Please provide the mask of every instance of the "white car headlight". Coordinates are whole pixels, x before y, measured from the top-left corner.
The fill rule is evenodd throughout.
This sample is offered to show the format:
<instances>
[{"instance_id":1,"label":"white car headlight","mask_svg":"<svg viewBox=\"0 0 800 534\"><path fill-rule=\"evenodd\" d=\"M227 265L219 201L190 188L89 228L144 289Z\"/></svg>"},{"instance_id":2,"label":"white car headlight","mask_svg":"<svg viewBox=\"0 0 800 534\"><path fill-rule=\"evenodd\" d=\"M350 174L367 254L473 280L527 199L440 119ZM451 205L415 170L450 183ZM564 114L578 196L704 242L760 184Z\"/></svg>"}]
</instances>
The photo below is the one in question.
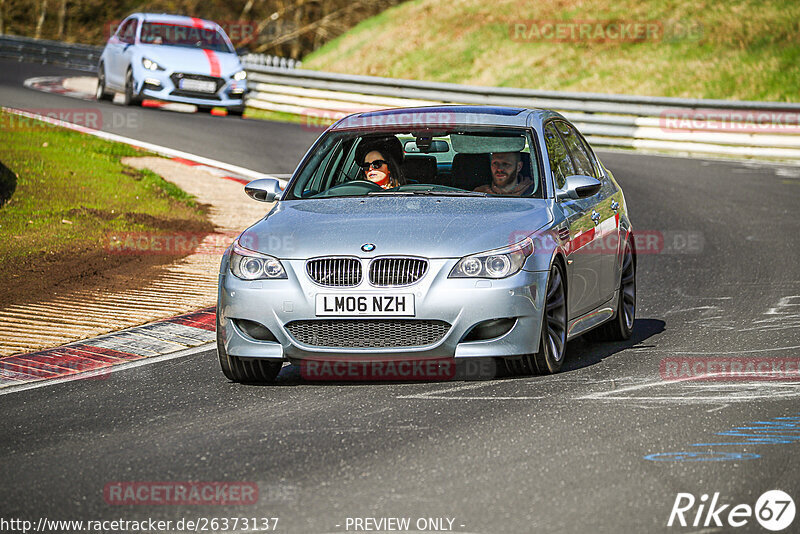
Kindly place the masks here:
<instances>
[{"instance_id":1,"label":"white car headlight","mask_svg":"<svg viewBox=\"0 0 800 534\"><path fill-rule=\"evenodd\" d=\"M239 81L245 80L247 76L247 74L245 70L241 70L241 71L236 72L232 77L234 80Z\"/></svg>"},{"instance_id":2,"label":"white car headlight","mask_svg":"<svg viewBox=\"0 0 800 534\"><path fill-rule=\"evenodd\" d=\"M245 280L274 279L287 279L286 272L280 261L274 257L246 249L240 246L237 241L233 245L230 258L230 270L236 277Z\"/></svg>"},{"instance_id":3,"label":"white car headlight","mask_svg":"<svg viewBox=\"0 0 800 534\"><path fill-rule=\"evenodd\" d=\"M510 276L520 271L526 260L534 252L534 246L532 241L529 237L510 246L464 257L454 266L448 278L489 278L498 279Z\"/></svg>"},{"instance_id":4,"label":"white car headlight","mask_svg":"<svg viewBox=\"0 0 800 534\"><path fill-rule=\"evenodd\" d=\"M151 71L155 71L159 70L161 71L166 70L155 62L143 56L142 60L142 64L144 68Z\"/></svg>"}]
</instances>

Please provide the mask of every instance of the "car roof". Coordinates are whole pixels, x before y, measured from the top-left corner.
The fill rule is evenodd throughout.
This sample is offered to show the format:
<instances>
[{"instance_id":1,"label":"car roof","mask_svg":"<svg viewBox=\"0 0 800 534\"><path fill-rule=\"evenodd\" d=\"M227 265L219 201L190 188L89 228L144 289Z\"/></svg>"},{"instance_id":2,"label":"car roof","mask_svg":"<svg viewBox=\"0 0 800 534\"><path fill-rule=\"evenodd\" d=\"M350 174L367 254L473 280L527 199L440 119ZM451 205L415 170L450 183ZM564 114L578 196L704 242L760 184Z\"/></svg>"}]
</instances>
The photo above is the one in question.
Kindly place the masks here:
<instances>
[{"instance_id":1,"label":"car roof","mask_svg":"<svg viewBox=\"0 0 800 534\"><path fill-rule=\"evenodd\" d=\"M523 127L539 123L552 116L564 118L559 114L550 110L495 106L442 105L406 108L399 108L352 114L336 122L330 129L335 130L368 129L409 129L435 127L445 127L458 125Z\"/></svg>"},{"instance_id":2,"label":"car roof","mask_svg":"<svg viewBox=\"0 0 800 534\"><path fill-rule=\"evenodd\" d=\"M201 25L208 28L212 27L217 29L218 25L213 21L186 16L162 13L135 13L130 16L136 16L142 20L148 22L156 22L171 23L190 26Z\"/></svg>"}]
</instances>

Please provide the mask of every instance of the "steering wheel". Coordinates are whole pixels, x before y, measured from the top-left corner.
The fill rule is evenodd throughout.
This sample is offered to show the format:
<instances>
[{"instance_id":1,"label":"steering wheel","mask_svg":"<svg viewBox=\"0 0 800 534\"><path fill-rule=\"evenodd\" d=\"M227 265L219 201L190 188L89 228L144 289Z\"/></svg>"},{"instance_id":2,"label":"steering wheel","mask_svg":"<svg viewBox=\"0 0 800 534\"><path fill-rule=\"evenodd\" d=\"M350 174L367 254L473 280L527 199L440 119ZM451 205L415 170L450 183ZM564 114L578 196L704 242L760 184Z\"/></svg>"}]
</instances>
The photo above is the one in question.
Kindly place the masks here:
<instances>
[{"instance_id":1,"label":"steering wheel","mask_svg":"<svg viewBox=\"0 0 800 534\"><path fill-rule=\"evenodd\" d=\"M317 196L359 195L363 195L370 192L383 191L383 188L373 182L366 180L353 180L332 187Z\"/></svg>"}]
</instances>

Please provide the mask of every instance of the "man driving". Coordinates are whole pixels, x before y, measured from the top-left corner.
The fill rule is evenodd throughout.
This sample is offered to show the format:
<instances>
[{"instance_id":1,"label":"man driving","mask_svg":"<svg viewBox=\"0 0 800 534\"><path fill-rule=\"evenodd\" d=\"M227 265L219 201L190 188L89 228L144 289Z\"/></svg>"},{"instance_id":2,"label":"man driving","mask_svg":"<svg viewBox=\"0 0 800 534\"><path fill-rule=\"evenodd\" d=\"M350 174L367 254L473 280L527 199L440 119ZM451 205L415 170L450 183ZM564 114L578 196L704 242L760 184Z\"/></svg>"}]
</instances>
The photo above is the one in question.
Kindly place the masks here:
<instances>
[{"instance_id":1,"label":"man driving","mask_svg":"<svg viewBox=\"0 0 800 534\"><path fill-rule=\"evenodd\" d=\"M535 184L530 178L522 174L523 165L521 152L504 152L502 153L492 153L490 162L492 178L492 183L478 187L473 191L492 194L503 195L521 196L530 194L535 188Z\"/></svg>"}]
</instances>

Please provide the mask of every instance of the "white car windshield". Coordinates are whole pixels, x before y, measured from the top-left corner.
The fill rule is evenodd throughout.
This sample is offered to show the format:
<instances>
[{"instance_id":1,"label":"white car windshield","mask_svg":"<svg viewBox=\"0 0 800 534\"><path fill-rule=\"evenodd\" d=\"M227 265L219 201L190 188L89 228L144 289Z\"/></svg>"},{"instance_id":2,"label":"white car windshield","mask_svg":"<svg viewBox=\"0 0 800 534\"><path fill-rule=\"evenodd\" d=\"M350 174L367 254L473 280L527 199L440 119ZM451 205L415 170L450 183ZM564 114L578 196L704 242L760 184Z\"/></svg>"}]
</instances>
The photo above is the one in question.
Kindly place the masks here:
<instances>
[{"instance_id":1,"label":"white car windshield","mask_svg":"<svg viewBox=\"0 0 800 534\"><path fill-rule=\"evenodd\" d=\"M140 40L142 44L173 46L196 48L221 52L233 52L223 34L215 29L156 22L145 22L142 27Z\"/></svg>"}]
</instances>

